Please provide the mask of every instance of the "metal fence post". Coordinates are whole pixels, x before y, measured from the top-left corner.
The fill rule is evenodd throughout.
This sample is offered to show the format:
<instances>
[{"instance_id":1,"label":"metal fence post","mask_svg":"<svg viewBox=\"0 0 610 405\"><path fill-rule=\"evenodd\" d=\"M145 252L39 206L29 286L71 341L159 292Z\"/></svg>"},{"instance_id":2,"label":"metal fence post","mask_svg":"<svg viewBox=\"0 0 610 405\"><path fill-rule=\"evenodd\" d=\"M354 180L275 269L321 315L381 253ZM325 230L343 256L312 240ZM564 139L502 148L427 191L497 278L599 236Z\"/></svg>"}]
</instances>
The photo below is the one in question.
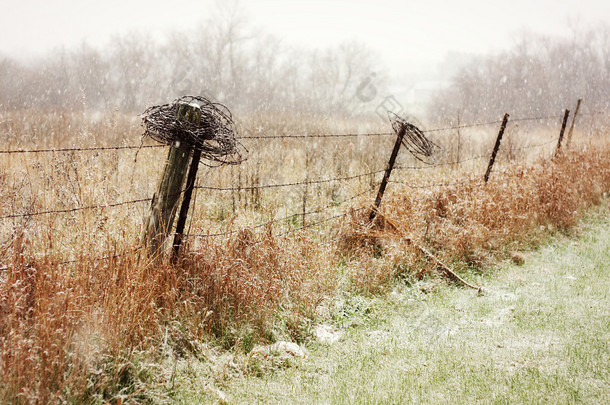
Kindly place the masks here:
<instances>
[{"instance_id":1,"label":"metal fence post","mask_svg":"<svg viewBox=\"0 0 610 405\"><path fill-rule=\"evenodd\" d=\"M576 108L573 116L570 128L568 132L566 143L566 147L569 148L571 144L572 135L575 124L576 118L579 112L580 107L582 100L583 99L578 99L577 102Z\"/></svg>"},{"instance_id":2,"label":"metal fence post","mask_svg":"<svg viewBox=\"0 0 610 405\"><path fill-rule=\"evenodd\" d=\"M508 113L505 113L494 147L490 159L484 178L485 183L487 183L492 169L496 158L496 156L500 146L502 137L503 135L508 121L509 115Z\"/></svg>"},{"instance_id":3,"label":"metal fence post","mask_svg":"<svg viewBox=\"0 0 610 405\"><path fill-rule=\"evenodd\" d=\"M570 111L566 108L564 115L561 128L559 137L556 149L555 156L560 152L562 140L563 138L566 126Z\"/></svg>"},{"instance_id":4,"label":"metal fence post","mask_svg":"<svg viewBox=\"0 0 610 405\"><path fill-rule=\"evenodd\" d=\"M388 165L383 178L372 210L369 216L369 220L372 221L376 215L386 188L398 154L401 145L406 131L406 126L403 124L398 132L396 141L393 148Z\"/></svg>"}]
</instances>

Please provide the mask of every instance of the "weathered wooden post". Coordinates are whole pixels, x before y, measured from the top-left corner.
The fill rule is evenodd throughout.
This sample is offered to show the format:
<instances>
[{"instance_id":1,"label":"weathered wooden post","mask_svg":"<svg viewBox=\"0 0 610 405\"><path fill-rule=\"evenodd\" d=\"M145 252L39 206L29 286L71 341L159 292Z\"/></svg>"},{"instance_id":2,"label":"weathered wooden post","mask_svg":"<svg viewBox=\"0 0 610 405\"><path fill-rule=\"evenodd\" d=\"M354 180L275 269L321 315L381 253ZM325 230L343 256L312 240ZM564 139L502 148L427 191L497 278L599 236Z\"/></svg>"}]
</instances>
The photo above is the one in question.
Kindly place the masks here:
<instances>
[{"instance_id":1,"label":"weathered wooden post","mask_svg":"<svg viewBox=\"0 0 610 405\"><path fill-rule=\"evenodd\" d=\"M151 206L151 212L146 222L145 230L142 243L152 255L162 253L164 243L171 231L174 221L179 201L187 174L187 170L191 156L191 150L182 145L182 149L178 143L171 145L161 178ZM201 118L201 111L197 104L179 104L176 113L176 120L194 123L198 123Z\"/></svg>"},{"instance_id":2,"label":"weathered wooden post","mask_svg":"<svg viewBox=\"0 0 610 405\"><path fill-rule=\"evenodd\" d=\"M566 108L564 115L561 128L555 154L556 157L559 153L561 148L562 141L564 134L566 126L570 111Z\"/></svg>"},{"instance_id":3,"label":"weathered wooden post","mask_svg":"<svg viewBox=\"0 0 610 405\"><path fill-rule=\"evenodd\" d=\"M583 99L578 99L577 102L576 108L573 116L570 128L568 132L566 144L566 147L569 148L571 144L572 135L575 124L576 118L579 112L580 107L582 100Z\"/></svg>"},{"instance_id":4,"label":"weathered wooden post","mask_svg":"<svg viewBox=\"0 0 610 405\"><path fill-rule=\"evenodd\" d=\"M188 175L186 182L186 186L176 227L171 261L175 264L178 256L189 209L198 169L201 157L201 149L195 147L192 157ZM201 119L201 112L200 109L190 113L191 118L187 121L198 124ZM188 107L184 109L188 111Z\"/></svg>"},{"instance_id":5,"label":"weathered wooden post","mask_svg":"<svg viewBox=\"0 0 610 405\"><path fill-rule=\"evenodd\" d=\"M490 159L484 178L485 183L487 183L496 158L497 153L499 149L503 135L507 125L509 114L505 113L494 147Z\"/></svg>"},{"instance_id":6,"label":"weathered wooden post","mask_svg":"<svg viewBox=\"0 0 610 405\"><path fill-rule=\"evenodd\" d=\"M173 241L173 253L171 259L175 263L182 242L190 203L195 184L200 159L205 159L220 165L231 164L240 164L244 159L242 153L247 151L235 138L236 129L230 111L221 104L212 102L203 97L195 96L184 96L171 103L148 108L142 115L143 125L145 129L144 135L170 146L168 157L156 192L153 198L150 215L146 221L142 242L151 255L162 255L165 251L178 208L179 198L183 195L182 204L176 226L176 234Z\"/></svg>"}]
</instances>

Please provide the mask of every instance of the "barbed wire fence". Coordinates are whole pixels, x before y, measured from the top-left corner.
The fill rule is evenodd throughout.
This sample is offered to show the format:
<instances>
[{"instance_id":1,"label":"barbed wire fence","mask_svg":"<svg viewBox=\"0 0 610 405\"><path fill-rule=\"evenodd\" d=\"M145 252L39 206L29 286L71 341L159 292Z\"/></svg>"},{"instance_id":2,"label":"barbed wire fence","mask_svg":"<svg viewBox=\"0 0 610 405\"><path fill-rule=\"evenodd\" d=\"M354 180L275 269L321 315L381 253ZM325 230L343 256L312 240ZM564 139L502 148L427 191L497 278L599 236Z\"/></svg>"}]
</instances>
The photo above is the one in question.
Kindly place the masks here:
<instances>
[{"instance_id":1,"label":"barbed wire fence","mask_svg":"<svg viewBox=\"0 0 610 405\"><path fill-rule=\"evenodd\" d=\"M221 186L197 183L193 186L193 190L208 193L234 193L274 191L301 189L305 194L307 186L319 186L325 184L339 184L341 188L355 190L349 195L340 199L336 199L312 209L304 204L300 210L280 216L270 215L268 219L242 226L229 225L223 230L216 226L216 230L204 232L197 230L184 233L183 237L188 240L229 237L240 232L268 229L274 237L284 236L338 220L352 214L354 209L359 211L371 209L366 205L362 206L365 197L372 200L374 191L381 183L379 176L387 170L386 163L380 158L378 168L342 176L326 176L298 181L259 183L245 186L233 185ZM24 218L31 218L67 214L83 211L103 211L154 202L154 195L114 202L93 204L56 209L52 207L24 212L0 213L0 221L4 222ZM24 155L28 160L33 155L71 153L87 154L93 152L136 152L135 159L140 150L165 148L167 145L139 145L104 146L81 148L0 149L0 156L16 156ZM238 141L250 142L287 139L306 141L318 139L338 140L354 138L367 139L396 137L397 131L391 132L263 135L247 135L235 137ZM419 161L416 157L413 164L399 164L392 168L398 172L417 173L421 171L435 171L455 168L468 163L479 161L483 163L490 157L490 150L481 153L452 159ZM413 189L450 187L466 183L472 183L472 178L443 181L432 181L414 180L398 176L388 182L392 184L399 184ZM488 127L502 123L502 120L480 123L474 123L422 130L416 136L429 136L457 130ZM517 151L534 151L538 158L550 158L554 152L547 149L557 142L556 138L548 141L524 145L512 148ZM99 257L78 258L57 261L57 265L117 259L141 248L137 248ZM510 119L510 123L539 122L562 119L563 114L532 117L518 117ZM351 183L368 179L367 185L357 190ZM444 138L435 138L442 151ZM499 147L499 152L508 154L508 146ZM586 114L581 113L580 117L606 113L594 112ZM485 187L480 173L481 181L477 183L477 187ZM314 216L314 220L306 222L306 218ZM252 145L249 149L255 149L256 145ZM242 159L241 153L236 159ZM349 204L357 202L355 206Z\"/></svg>"}]
</instances>

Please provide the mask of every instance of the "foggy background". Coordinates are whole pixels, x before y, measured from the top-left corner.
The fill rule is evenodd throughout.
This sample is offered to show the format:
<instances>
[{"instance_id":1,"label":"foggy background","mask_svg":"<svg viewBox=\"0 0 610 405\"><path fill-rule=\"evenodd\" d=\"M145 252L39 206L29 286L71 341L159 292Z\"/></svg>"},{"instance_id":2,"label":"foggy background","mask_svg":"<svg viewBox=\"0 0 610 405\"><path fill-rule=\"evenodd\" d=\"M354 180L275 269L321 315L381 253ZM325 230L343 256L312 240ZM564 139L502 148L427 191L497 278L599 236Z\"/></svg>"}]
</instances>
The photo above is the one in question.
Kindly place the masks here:
<instances>
[{"instance_id":1,"label":"foggy background","mask_svg":"<svg viewBox=\"0 0 610 405\"><path fill-rule=\"evenodd\" d=\"M441 121L498 119L506 112L519 115L556 113L582 97L588 110L607 110L610 87L610 6L601 1L428 1L417 4L395 1L209 1L160 2L156 1L39 1L3 2L0 17L0 109L81 110L117 110L136 114L151 105L169 102L184 94L201 95L223 103L236 112L301 112L333 116L374 115L385 108L427 120Z\"/></svg>"}]
</instances>

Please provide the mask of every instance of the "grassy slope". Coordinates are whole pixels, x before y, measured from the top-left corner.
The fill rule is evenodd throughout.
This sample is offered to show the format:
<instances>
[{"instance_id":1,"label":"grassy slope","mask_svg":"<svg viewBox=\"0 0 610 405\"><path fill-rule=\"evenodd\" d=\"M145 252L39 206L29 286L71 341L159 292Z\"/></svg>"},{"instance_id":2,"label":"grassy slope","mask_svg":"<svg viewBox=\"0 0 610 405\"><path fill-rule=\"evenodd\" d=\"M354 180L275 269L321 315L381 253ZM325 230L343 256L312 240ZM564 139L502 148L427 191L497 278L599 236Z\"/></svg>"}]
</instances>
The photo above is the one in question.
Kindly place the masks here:
<instances>
[{"instance_id":1,"label":"grassy slope","mask_svg":"<svg viewBox=\"0 0 610 405\"><path fill-rule=\"evenodd\" d=\"M355 310L335 316L334 328L349 325L337 344L317 343L310 346L309 357L298 366L255 377L235 379L227 391L230 399L239 403L397 403L426 402L562 403L571 402L604 403L610 402L610 273L610 209L607 203L583 227L583 233L575 240L561 238L527 257L524 266L506 265L477 280L487 288L486 295L478 296L471 290L447 286L438 287L431 293L422 293L418 287L397 286L389 300L375 299L350 306ZM188 402L213 400L213 397L185 398Z\"/></svg>"}]
</instances>

